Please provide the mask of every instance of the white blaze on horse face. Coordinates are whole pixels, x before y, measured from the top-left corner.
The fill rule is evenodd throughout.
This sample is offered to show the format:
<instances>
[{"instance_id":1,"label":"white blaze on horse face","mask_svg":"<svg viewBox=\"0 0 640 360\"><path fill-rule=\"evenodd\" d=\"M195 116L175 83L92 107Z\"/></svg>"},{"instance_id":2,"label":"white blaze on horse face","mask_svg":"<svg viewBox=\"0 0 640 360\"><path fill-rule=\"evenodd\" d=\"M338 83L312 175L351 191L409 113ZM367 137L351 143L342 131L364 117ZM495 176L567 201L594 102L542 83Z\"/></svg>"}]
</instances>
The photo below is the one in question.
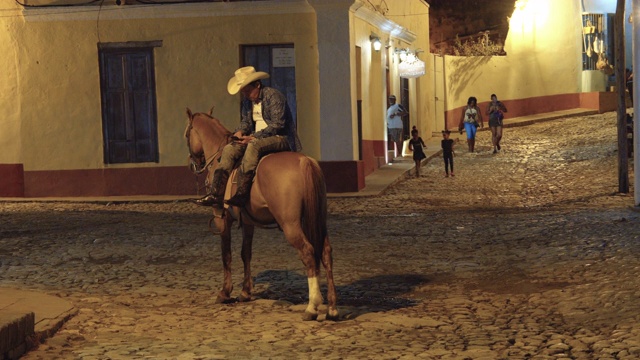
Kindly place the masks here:
<instances>
[{"instance_id":1,"label":"white blaze on horse face","mask_svg":"<svg viewBox=\"0 0 640 360\"><path fill-rule=\"evenodd\" d=\"M317 314L318 307L322 304L323 300L320 290L319 282L317 277L308 277L309 299L309 303L306 312L313 314Z\"/></svg>"}]
</instances>

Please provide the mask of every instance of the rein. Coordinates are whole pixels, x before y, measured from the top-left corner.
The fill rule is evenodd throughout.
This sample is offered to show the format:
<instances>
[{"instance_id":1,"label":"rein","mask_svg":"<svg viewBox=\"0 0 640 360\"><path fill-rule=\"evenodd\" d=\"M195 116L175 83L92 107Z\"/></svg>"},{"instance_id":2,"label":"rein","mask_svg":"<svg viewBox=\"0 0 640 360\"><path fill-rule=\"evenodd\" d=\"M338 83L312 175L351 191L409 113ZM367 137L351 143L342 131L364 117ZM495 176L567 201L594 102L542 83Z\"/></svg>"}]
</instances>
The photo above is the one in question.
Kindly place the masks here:
<instances>
[{"instance_id":1,"label":"rein","mask_svg":"<svg viewBox=\"0 0 640 360\"><path fill-rule=\"evenodd\" d=\"M208 169L216 158L221 153L222 149L222 147L221 147L211 156L205 161L200 161L202 162L200 163L204 165L199 166L194 160L192 155L190 152L190 168L192 172L196 175L199 175L208 170Z\"/></svg>"},{"instance_id":2,"label":"rein","mask_svg":"<svg viewBox=\"0 0 640 360\"><path fill-rule=\"evenodd\" d=\"M191 132L193 129L193 122L194 118L192 116L189 120L189 125L187 130L185 136L187 140L187 145L189 150L190 168L195 175L199 175L208 170L208 169L221 152L226 143L221 144L216 152L206 160L204 156L204 152L199 156L193 153L191 146L190 140ZM198 157L200 160L199 162L195 162Z\"/></svg>"}]
</instances>

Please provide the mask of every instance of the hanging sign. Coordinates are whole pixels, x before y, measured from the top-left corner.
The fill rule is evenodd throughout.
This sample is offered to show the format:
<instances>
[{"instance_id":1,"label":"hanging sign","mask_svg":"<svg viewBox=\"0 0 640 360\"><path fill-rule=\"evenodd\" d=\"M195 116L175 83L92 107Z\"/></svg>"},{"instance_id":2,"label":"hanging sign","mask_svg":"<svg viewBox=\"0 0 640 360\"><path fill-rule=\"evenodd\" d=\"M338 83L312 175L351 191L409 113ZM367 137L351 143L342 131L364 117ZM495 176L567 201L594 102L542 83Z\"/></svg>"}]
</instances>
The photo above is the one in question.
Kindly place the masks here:
<instances>
[{"instance_id":1,"label":"hanging sign","mask_svg":"<svg viewBox=\"0 0 640 360\"><path fill-rule=\"evenodd\" d=\"M415 60L411 62L407 61L404 61L399 64L398 67L399 76L406 78L417 78L421 76L425 75L426 69L425 63L416 57Z\"/></svg>"}]
</instances>

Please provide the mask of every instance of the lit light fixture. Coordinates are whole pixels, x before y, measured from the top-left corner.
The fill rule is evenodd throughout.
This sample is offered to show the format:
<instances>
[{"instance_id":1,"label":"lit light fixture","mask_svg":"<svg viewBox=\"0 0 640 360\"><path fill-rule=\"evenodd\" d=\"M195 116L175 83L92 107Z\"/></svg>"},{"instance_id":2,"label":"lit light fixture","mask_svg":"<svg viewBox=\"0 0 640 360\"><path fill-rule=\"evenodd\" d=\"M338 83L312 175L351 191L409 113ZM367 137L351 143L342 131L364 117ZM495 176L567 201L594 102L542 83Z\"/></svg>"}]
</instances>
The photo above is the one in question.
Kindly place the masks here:
<instances>
[{"instance_id":1,"label":"lit light fixture","mask_svg":"<svg viewBox=\"0 0 640 360\"><path fill-rule=\"evenodd\" d=\"M398 56L400 61L402 62L407 60L408 54L412 53L411 52L407 47L407 49L403 48L399 48L395 50L395 52Z\"/></svg>"},{"instance_id":2,"label":"lit light fixture","mask_svg":"<svg viewBox=\"0 0 640 360\"><path fill-rule=\"evenodd\" d=\"M417 58L415 61L411 63L407 61L402 62L398 66L398 76L405 78L417 78L426 74L426 66L424 62Z\"/></svg>"},{"instance_id":3,"label":"lit light fixture","mask_svg":"<svg viewBox=\"0 0 640 360\"><path fill-rule=\"evenodd\" d=\"M372 43L373 47L375 51L380 51L382 44L379 37L375 34L371 34L370 36L370 40Z\"/></svg>"},{"instance_id":4,"label":"lit light fixture","mask_svg":"<svg viewBox=\"0 0 640 360\"><path fill-rule=\"evenodd\" d=\"M417 53L424 51L420 49L413 51L407 48L408 49L397 49L396 52L398 54L401 61L398 66L398 73L400 77L407 78L416 78L425 75L426 69L426 64L417 57Z\"/></svg>"}]
</instances>

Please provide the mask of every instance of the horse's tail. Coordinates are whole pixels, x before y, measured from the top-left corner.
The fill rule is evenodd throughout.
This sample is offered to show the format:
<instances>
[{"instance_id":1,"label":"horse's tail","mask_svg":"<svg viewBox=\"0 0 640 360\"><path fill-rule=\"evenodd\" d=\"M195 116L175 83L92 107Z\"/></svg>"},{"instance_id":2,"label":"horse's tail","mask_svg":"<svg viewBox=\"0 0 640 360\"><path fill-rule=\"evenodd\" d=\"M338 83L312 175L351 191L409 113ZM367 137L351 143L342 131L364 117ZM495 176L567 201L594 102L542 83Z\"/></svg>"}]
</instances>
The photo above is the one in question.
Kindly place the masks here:
<instances>
[{"instance_id":1,"label":"horse's tail","mask_svg":"<svg viewBox=\"0 0 640 360\"><path fill-rule=\"evenodd\" d=\"M305 182L302 211L303 230L314 249L314 254L317 270L320 265L324 248L324 240L327 234L327 213L326 186L323 173L318 163L313 159L306 157L303 166L303 170L305 178Z\"/></svg>"}]
</instances>

